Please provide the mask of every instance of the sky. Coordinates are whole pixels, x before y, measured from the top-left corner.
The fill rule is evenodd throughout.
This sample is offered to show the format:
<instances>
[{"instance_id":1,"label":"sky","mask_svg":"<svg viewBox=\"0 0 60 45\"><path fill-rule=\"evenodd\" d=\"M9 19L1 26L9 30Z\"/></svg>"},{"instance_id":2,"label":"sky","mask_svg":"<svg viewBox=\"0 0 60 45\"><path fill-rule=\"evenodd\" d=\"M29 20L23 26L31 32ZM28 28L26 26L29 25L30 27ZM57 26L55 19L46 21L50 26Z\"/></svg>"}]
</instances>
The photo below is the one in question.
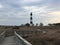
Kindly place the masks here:
<instances>
[{"instance_id":1,"label":"sky","mask_svg":"<svg viewBox=\"0 0 60 45\"><path fill-rule=\"evenodd\" d=\"M60 23L60 0L0 0L0 25L19 25L27 23L31 22L30 21L30 12L34 13L33 14L33 22L34 24L38 23L38 24L42 23L46 25L50 23Z\"/></svg>"}]
</instances>

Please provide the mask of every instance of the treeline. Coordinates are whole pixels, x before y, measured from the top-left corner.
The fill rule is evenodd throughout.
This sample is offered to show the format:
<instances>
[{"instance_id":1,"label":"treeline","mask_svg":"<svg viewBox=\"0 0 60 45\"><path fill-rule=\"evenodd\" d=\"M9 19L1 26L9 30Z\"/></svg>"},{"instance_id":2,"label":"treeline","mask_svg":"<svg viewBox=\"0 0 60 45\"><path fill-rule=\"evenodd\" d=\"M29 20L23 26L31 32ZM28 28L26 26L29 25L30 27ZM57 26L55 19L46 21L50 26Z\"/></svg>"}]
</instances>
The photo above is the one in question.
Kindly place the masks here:
<instances>
[{"instance_id":1,"label":"treeline","mask_svg":"<svg viewBox=\"0 0 60 45\"><path fill-rule=\"evenodd\" d=\"M0 25L0 29L4 28L5 29L9 28L14 29L19 29L21 27L27 27L25 26L30 27L30 24L28 23L24 24L19 25L21 26L10 26ZM34 26L34 24L31 26L33 26L40 27L38 26L42 27L45 25L42 23L38 24L37 22ZM60 23L54 23L52 24L48 24L48 26L60 26Z\"/></svg>"},{"instance_id":2,"label":"treeline","mask_svg":"<svg viewBox=\"0 0 60 45\"><path fill-rule=\"evenodd\" d=\"M60 23L54 23L52 24L47 24L50 26L60 26Z\"/></svg>"}]
</instances>

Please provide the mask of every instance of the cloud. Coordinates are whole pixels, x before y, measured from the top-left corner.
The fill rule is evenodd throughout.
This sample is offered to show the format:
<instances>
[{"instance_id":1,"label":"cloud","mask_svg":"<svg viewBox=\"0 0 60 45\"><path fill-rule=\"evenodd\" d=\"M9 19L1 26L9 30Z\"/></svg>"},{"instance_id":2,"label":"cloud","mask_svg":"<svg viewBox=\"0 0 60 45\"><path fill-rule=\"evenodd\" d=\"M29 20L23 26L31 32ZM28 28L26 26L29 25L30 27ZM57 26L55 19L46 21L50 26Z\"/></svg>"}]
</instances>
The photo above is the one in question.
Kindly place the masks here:
<instances>
[{"instance_id":1,"label":"cloud","mask_svg":"<svg viewBox=\"0 0 60 45\"><path fill-rule=\"evenodd\" d=\"M56 15L60 16L60 11L54 11L47 14L53 15L55 15L58 16Z\"/></svg>"},{"instance_id":2,"label":"cloud","mask_svg":"<svg viewBox=\"0 0 60 45\"><path fill-rule=\"evenodd\" d=\"M46 20L47 23L58 23L56 22L60 23L60 18L53 18L49 20Z\"/></svg>"},{"instance_id":3,"label":"cloud","mask_svg":"<svg viewBox=\"0 0 60 45\"><path fill-rule=\"evenodd\" d=\"M57 19L60 19L59 16L60 18L60 0L0 0L0 24L4 24L8 25L6 24L15 25L15 24L18 25L24 23L29 22L30 18L29 20L30 16L30 12L33 12L33 19L34 23L38 23L43 22L45 24L49 23L49 19L50 20L53 20L54 23L56 19L58 23L60 21ZM50 22L53 23L51 21ZM37 21L36 22L36 20L37 20Z\"/></svg>"},{"instance_id":4,"label":"cloud","mask_svg":"<svg viewBox=\"0 0 60 45\"><path fill-rule=\"evenodd\" d=\"M3 7L0 3L0 9L3 8Z\"/></svg>"},{"instance_id":5,"label":"cloud","mask_svg":"<svg viewBox=\"0 0 60 45\"><path fill-rule=\"evenodd\" d=\"M50 12L48 11L52 9L47 9L48 7L49 6L44 6L40 7L36 6L26 6L23 8L29 12L33 12L35 14L33 15L38 15L42 16L42 15L47 13Z\"/></svg>"},{"instance_id":6,"label":"cloud","mask_svg":"<svg viewBox=\"0 0 60 45\"><path fill-rule=\"evenodd\" d=\"M43 0L22 0L22 5L27 6L37 6L39 4L41 4L39 3Z\"/></svg>"}]
</instances>

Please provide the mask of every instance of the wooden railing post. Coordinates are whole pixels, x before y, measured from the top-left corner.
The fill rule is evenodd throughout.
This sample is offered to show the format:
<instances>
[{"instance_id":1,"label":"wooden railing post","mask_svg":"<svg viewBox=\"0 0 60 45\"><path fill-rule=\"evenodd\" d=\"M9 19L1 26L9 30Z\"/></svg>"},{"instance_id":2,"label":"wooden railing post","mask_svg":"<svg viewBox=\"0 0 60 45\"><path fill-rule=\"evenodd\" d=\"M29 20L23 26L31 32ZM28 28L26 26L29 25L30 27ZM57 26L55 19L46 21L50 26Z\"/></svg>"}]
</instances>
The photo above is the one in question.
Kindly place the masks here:
<instances>
[{"instance_id":1,"label":"wooden railing post","mask_svg":"<svg viewBox=\"0 0 60 45\"><path fill-rule=\"evenodd\" d=\"M1 33L0 36L0 43L4 40L5 36L5 31Z\"/></svg>"}]
</instances>

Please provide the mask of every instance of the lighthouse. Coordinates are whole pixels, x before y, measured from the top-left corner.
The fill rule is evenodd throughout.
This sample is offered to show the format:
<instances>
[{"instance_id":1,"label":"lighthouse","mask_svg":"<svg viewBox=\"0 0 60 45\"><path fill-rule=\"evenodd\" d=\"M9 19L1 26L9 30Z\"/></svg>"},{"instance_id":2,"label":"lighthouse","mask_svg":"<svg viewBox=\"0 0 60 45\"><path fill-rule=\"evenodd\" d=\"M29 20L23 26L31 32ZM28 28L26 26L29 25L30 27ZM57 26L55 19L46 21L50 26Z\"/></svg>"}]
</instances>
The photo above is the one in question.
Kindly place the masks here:
<instances>
[{"instance_id":1,"label":"lighthouse","mask_svg":"<svg viewBox=\"0 0 60 45\"><path fill-rule=\"evenodd\" d=\"M33 26L33 19L32 15L33 15L31 11L30 16L30 26Z\"/></svg>"}]
</instances>

